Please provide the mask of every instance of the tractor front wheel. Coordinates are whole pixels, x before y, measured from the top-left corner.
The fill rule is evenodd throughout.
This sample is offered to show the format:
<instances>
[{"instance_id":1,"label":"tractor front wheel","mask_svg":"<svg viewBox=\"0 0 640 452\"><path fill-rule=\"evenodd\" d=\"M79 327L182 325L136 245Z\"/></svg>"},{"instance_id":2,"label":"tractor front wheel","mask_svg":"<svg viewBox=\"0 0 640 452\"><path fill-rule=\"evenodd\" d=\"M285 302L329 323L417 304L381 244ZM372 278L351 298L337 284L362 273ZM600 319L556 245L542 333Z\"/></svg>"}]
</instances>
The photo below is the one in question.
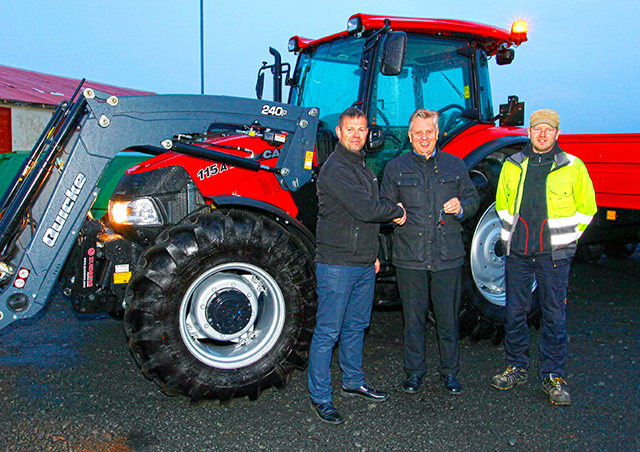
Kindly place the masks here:
<instances>
[{"instance_id":1,"label":"tractor front wheel","mask_svg":"<svg viewBox=\"0 0 640 452\"><path fill-rule=\"evenodd\" d=\"M317 306L313 258L300 239L273 220L246 212L232 211L222 213L200 214L162 234L154 245L144 253L129 285L126 300L125 325L130 347L144 373L170 394L183 393L194 399L209 398L224 400L246 396L253 400L269 387L284 388L292 369L305 367Z\"/></svg>"}]
</instances>

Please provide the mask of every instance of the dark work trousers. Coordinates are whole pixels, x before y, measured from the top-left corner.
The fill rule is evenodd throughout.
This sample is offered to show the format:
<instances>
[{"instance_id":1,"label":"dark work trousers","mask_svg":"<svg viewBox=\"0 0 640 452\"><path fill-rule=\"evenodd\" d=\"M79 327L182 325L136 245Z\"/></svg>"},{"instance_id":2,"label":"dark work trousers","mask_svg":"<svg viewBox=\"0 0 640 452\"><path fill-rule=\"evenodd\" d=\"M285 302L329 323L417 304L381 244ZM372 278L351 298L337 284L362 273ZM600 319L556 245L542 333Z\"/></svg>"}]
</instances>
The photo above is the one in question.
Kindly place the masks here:
<instances>
[{"instance_id":1,"label":"dark work trousers","mask_svg":"<svg viewBox=\"0 0 640 452\"><path fill-rule=\"evenodd\" d=\"M512 254L506 258L506 305L505 344L507 365L528 369L530 365L529 352L529 330L527 319L530 310L532 296L531 289L535 278L537 282L537 294L542 315L542 329L539 341L539 377L542 379L550 373L564 378L564 367L567 357L567 348L568 336L566 326L566 307L567 289L571 264L571 258L554 261L549 256L538 258L520 256Z\"/></svg>"},{"instance_id":2,"label":"dark work trousers","mask_svg":"<svg viewBox=\"0 0 640 452\"><path fill-rule=\"evenodd\" d=\"M460 304L462 266L456 268L438 271L416 270L396 268L397 280L403 306L404 328L404 369L408 376L415 375L422 377L426 371L426 323L430 304L433 304L440 358L439 365L440 375L457 374L459 367L458 316Z\"/></svg>"}]
</instances>

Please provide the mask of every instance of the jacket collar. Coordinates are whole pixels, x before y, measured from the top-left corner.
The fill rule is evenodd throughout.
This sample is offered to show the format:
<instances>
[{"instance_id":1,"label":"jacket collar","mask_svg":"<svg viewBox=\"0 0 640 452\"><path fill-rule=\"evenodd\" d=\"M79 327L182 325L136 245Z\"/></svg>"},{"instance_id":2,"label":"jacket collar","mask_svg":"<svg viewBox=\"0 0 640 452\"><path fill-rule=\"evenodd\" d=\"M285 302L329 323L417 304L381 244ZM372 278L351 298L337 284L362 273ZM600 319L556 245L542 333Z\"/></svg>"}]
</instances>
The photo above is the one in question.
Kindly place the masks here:
<instances>
[{"instance_id":1,"label":"jacket collar","mask_svg":"<svg viewBox=\"0 0 640 452\"><path fill-rule=\"evenodd\" d=\"M352 152L345 147L339 142L338 142L335 149L338 153L344 156L349 160L355 163L365 162L365 157L366 155L364 149L361 150L357 153Z\"/></svg>"},{"instance_id":2,"label":"jacket collar","mask_svg":"<svg viewBox=\"0 0 640 452\"><path fill-rule=\"evenodd\" d=\"M547 153L550 159L552 158L558 168L564 166L568 165L570 162L568 158L564 152L556 142L553 148ZM511 161L519 166L521 166L524 160L536 155L530 142L529 142L522 151L515 154L507 159Z\"/></svg>"},{"instance_id":3,"label":"jacket collar","mask_svg":"<svg viewBox=\"0 0 640 452\"><path fill-rule=\"evenodd\" d=\"M433 162L440 159L435 157L440 154L439 153L437 148L435 148L433 153L431 157L427 159L423 155L419 154L414 150L411 151L413 159L420 164L425 164Z\"/></svg>"}]
</instances>

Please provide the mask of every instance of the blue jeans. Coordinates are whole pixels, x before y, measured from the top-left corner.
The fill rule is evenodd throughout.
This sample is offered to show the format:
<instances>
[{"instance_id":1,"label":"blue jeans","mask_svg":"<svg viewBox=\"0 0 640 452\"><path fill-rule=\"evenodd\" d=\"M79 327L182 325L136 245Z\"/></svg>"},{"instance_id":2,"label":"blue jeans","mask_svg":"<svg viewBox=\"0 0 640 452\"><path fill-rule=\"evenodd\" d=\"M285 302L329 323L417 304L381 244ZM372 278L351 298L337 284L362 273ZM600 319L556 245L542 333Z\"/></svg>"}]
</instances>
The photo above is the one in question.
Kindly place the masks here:
<instances>
[{"instance_id":1,"label":"blue jeans","mask_svg":"<svg viewBox=\"0 0 640 452\"><path fill-rule=\"evenodd\" d=\"M375 266L365 267L328 265L316 263L316 269L318 304L316 326L311 345L308 372L308 385L312 400L316 403L332 402L331 374L330 369L333 349L339 338L339 361L342 372L342 386L346 389L356 389L365 383L362 367L364 331L370 323L375 283Z\"/></svg>"},{"instance_id":2,"label":"blue jeans","mask_svg":"<svg viewBox=\"0 0 640 452\"><path fill-rule=\"evenodd\" d=\"M567 289L571 264L571 258L554 261L549 258L526 258L511 254L506 260L506 301L505 348L507 365L528 369L530 365L529 352L529 327L526 320L531 307L532 296L531 289L535 277L537 281L537 294L542 316L542 329L539 340L539 370L538 375L542 379L550 374L565 377L564 367L567 359L567 350L568 336L566 326L566 309Z\"/></svg>"}]
</instances>

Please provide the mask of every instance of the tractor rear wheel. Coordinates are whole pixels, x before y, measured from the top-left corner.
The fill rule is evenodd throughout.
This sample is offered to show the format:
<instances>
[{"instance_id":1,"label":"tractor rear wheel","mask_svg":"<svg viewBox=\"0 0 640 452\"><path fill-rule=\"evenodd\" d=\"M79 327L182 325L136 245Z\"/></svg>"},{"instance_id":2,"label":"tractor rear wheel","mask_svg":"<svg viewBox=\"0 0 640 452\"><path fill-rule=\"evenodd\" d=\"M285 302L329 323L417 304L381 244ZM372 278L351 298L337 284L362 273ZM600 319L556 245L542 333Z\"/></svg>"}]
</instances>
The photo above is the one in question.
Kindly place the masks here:
<instances>
[{"instance_id":1,"label":"tractor rear wheel","mask_svg":"<svg viewBox=\"0 0 640 452\"><path fill-rule=\"evenodd\" d=\"M127 290L125 314L125 326L131 350L146 376L154 380L168 394L185 394L196 400L203 398L225 400L246 396L254 400L268 387L283 388L294 368L303 369L306 365L317 305L313 258L300 239L271 219L246 212L231 211L197 215L160 235L155 245L144 252Z\"/></svg>"},{"instance_id":2,"label":"tractor rear wheel","mask_svg":"<svg viewBox=\"0 0 640 452\"><path fill-rule=\"evenodd\" d=\"M501 222L495 209L496 188L502 164L500 159L489 157L482 161L469 173L480 197L480 204L476 216L464 225L463 237L468 255L464 267L465 281L462 304L459 319L460 335L469 337L473 340L489 339L496 345L500 343L504 336L504 326L506 318L505 267L506 258L501 247L500 239L501 231ZM540 313L535 292L534 292L528 320L530 325L540 327ZM536 288L535 282L532 291Z\"/></svg>"}]
</instances>

